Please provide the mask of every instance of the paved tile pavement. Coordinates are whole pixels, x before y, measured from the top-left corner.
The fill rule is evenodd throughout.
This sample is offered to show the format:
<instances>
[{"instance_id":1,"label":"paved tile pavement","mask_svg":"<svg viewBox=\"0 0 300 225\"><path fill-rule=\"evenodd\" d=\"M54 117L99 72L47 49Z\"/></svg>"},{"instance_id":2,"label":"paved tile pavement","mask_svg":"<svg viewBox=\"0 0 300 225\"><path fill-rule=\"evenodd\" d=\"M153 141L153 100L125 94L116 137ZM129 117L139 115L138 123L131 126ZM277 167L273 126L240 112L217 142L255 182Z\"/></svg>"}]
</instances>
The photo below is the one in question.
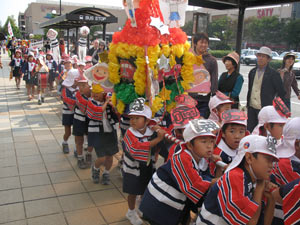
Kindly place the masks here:
<instances>
[{"instance_id":1,"label":"paved tile pavement","mask_svg":"<svg viewBox=\"0 0 300 225\"><path fill-rule=\"evenodd\" d=\"M16 90L14 80L9 81L9 74L8 59L3 58L4 69L0 69L0 225L7 225L123 225L131 224L124 217L127 211L126 194L122 193L122 182L117 165L119 154L115 156L113 168L111 172L111 184L106 186L99 184L93 184L90 177L90 169L82 170L77 169L77 162L72 153L64 155L61 149L62 136L64 132L61 122L61 102L53 91L53 97L47 96L43 105L39 106L36 99L32 101L27 101L26 90L23 81L20 90ZM73 136L69 142L71 149L75 149Z\"/></svg>"}]
</instances>

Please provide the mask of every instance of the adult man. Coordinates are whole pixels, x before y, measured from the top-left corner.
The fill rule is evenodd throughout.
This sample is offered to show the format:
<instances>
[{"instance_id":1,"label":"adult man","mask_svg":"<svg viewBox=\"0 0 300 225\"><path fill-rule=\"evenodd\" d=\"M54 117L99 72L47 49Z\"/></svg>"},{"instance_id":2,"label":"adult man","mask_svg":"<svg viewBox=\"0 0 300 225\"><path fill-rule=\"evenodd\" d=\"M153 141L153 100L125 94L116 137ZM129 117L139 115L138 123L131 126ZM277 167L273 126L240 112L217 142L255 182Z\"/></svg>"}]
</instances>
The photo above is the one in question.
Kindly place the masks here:
<instances>
[{"instance_id":1,"label":"adult man","mask_svg":"<svg viewBox=\"0 0 300 225\"><path fill-rule=\"evenodd\" d=\"M247 128L251 133L255 127L258 123L258 114L261 108L268 105L272 105L272 102L275 96L279 96L284 101L286 101L284 97L285 96L285 92L284 88L280 74L269 66L269 62L271 61L272 53L271 49L267 47L261 47L257 54L257 67L254 68L249 72L248 79L247 108L248 108L248 121Z\"/></svg>"},{"instance_id":2,"label":"adult man","mask_svg":"<svg viewBox=\"0 0 300 225\"><path fill-rule=\"evenodd\" d=\"M14 35L11 40L8 42L7 47L10 51L11 54L10 58L11 56L11 60L12 60L15 54L16 46L16 41Z\"/></svg>"},{"instance_id":3,"label":"adult man","mask_svg":"<svg viewBox=\"0 0 300 225\"><path fill-rule=\"evenodd\" d=\"M208 118L210 113L209 112L208 102L209 102L211 96L214 95L217 90L218 86L218 67L216 59L210 54L207 51L209 43L209 39L206 33L198 33L193 38L193 47L190 51L195 55L201 55L205 63L200 66L194 65L194 74L195 80L194 84L191 84L192 88L188 91L190 96L192 96L198 102L197 107L200 113L204 118Z\"/></svg>"}]
</instances>

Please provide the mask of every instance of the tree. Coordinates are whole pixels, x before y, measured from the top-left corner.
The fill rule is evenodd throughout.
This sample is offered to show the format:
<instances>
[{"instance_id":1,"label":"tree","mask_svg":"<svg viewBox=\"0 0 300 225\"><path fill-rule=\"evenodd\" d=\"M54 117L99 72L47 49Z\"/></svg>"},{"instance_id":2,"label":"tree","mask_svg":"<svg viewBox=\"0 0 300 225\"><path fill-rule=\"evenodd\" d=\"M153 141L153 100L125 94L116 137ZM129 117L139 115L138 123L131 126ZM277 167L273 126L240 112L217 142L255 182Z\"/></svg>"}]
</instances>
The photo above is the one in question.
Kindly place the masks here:
<instances>
[{"instance_id":1,"label":"tree","mask_svg":"<svg viewBox=\"0 0 300 225\"><path fill-rule=\"evenodd\" d=\"M10 21L14 36L17 38L22 38L22 36L20 32L18 27L16 26L16 22L13 15L12 16L8 16L8 17L3 27L3 31L6 35L10 35L8 33L8 25L9 21Z\"/></svg>"},{"instance_id":2,"label":"tree","mask_svg":"<svg viewBox=\"0 0 300 225\"><path fill-rule=\"evenodd\" d=\"M282 30L284 26L284 22L280 20L277 16L274 16L270 17L264 17L260 19L256 18L253 18L249 24L248 28L247 33L251 38L252 40L260 43L264 45L272 43L280 43L282 40Z\"/></svg>"},{"instance_id":3,"label":"tree","mask_svg":"<svg viewBox=\"0 0 300 225\"><path fill-rule=\"evenodd\" d=\"M188 36L192 36L193 32L193 21L192 20L187 22L186 22L184 26L183 25L182 29Z\"/></svg>"},{"instance_id":4,"label":"tree","mask_svg":"<svg viewBox=\"0 0 300 225\"><path fill-rule=\"evenodd\" d=\"M234 24L231 18L227 16L225 16L215 20L208 24L208 35L211 37L216 37L220 39L221 39L220 47L223 46L223 48L227 49L230 48L228 45L230 41L232 41L234 38L234 33L233 24Z\"/></svg>"},{"instance_id":5,"label":"tree","mask_svg":"<svg viewBox=\"0 0 300 225\"><path fill-rule=\"evenodd\" d=\"M291 20L288 22L287 23L283 30L284 34L285 35L283 35L286 42L289 46L289 48L295 48L295 51L297 51L300 46L300 19L294 19L296 20Z\"/></svg>"}]
</instances>

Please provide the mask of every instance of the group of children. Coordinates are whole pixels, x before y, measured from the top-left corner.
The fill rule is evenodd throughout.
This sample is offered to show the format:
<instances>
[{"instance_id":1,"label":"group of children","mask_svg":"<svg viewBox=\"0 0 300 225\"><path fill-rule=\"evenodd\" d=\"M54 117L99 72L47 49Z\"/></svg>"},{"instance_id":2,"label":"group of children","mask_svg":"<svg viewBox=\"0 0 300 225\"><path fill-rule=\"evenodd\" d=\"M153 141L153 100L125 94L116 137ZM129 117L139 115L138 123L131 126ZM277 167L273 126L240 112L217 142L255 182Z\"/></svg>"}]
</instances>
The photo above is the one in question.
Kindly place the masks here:
<instances>
[{"instance_id":1,"label":"group of children","mask_svg":"<svg viewBox=\"0 0 300 225\"><path fill-rule=\"evenodd\" d=\"M142 218L152 225L201 224L295 224L300 223L299 199L300 195L300 117L289 119L290 115L289 111L280 98L274 99L273 105L262 108L258 116L259 123L251 135L247 130L247 116L245 112L230 107L235 103L230 98L220 92L211 98L209 105L211 113L209 119L203 119L197 109L194 101L187 94L180 97L186 100L177 101L177 105L168 116L173 125L164 126L161 119L153 118L152 112L144 98L138 98L126 109L126 115L118 115L111 101L111 97L100 84L90 82L84 74L86 63L78 62L65 54L58 66L49 52L44 60L43 57L36 58L30 52L25 62L17 50L16 55L11 64L18 89L21 77L25 80L29 99L34 97L34 85L38 85L39 103L44 101L43 73L50 82L58 79L63 102L62 121L65 131L63 138L62 148L65 155L70 151L68 143L71 134L75 135L76 153L79 169L91 168L91 176L94 183L110 184L109 172L113 163L113 155L119 151L118 145L117 126L118 122L122 131L122 143L123 153L122 162L123 192L128 194L128 210L126 216L132 225L139 225L143 223ZM155 167L159 153L168 149L164 164L158 168ZM97 158L93 161L91 152L95 150ZM100 174L100 166L105 167L101 178ZM87 150L84 157L85 140L87 140Z\"/></svg>"},{"instance_id":2,"label":"group of children","mask_svg":"<svg viewBox=\"0 0 300 225\"><path fill-rule=\"evenodd\" d=\"M161 127L152 118L151 110L143 100L137 99L130 108L128 114L130 126L125 133L122 142L124 154L123 161L123 192L128 193L128 211L126 216L133 225L143 224L142 218L152 225L201 224L298 224L300 220L299 208L300 162L300 117L289 119L290 113L280 98L274 99L273 105L264 107L259 114L259 125L253 135L247 131L247 117L246 113L237 109L231 109L233 102L226 96L219 92L210 101L211 119L205 119L198 117L186 119L187 114L196 109L195 105L188 105L191 101L182 102L177 104L174 116L170 115L174 126L171 134L167 128ZM157 155L161 149L161 142L172 142L176 142L170 147L169 155L164 164L156 170L155 166ZM181 117L182 125L177 125L178 111L184 112L186 110L186 114L182 113ZM192 211L197 217L191 217Z\"/></svg>"},{"instance_id":3,"label":"group of children","mask_svg":"<svg viewBox=\"0 0 300 225\"><path fill-rule=\"evenodd\" d=\"M22 77L25 82L27 91L28 101L34 99L35 94L37 94L38 104L40 105L44 102L45 98L45 93L48 88L51 96L54 88L54 82L60 91L60 85L63 80L62 75L64 72L64 56L59 63L54 60L53 52L49 51L45 54L44 52L37 49L33 49L26 54L22 53L21 49L17 49L9 65L11 68L11 72L10 79L15 78L16 88L20 89ZM77 67L81 63L77 61L77 56L73 56L72 59L73 66L77 68ZM88 65L92 64L91 57L87 56L84 63Z\"/></svg>"}]
</instances>

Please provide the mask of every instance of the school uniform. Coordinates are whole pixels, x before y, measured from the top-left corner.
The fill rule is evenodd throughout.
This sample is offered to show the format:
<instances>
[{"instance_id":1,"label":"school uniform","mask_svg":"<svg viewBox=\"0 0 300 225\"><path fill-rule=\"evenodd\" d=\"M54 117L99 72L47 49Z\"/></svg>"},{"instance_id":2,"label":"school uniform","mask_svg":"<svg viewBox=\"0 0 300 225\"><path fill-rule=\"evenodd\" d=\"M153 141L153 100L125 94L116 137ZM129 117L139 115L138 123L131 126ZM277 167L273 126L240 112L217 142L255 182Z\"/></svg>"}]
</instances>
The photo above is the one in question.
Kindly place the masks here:
<instances>
[{"instance_id":1,"label":"school uniform","mask_svg":"<svg viewBox=\"0 0 300 225\"><path fill-rule=\"evenodd\" d=\"M27 83L25 84L32 85L37 85L37 76L34 75L35 71L36 63L34 62L25 62L22 67L22 72L24 75L23 80Z\"/></svg>"},{"instance_id":2,"label":"school uniform","mask_svg":"<svg viewBox=\"0 0 300 225\"><path fill-rule=\"evenodd\" d=\"M86 117L86 112L87 104L89 99L84 95L80 94L80 93L78 90L75 95L76 100L76 104L74 108L73 130L73 135L76 136L83 136L88 134L88 121Z\"/></svg>"},{"instance_id":3,"label":"school uniform","mask_svg":"<svg viewBox=\"0 0 300 225\"><path fill-rule=\"evenodd\" d=\"M122 167L123 171L123 192L134 195L143 195L148 183L150 180L155 170L154 165L154 154L155 148L150 149L150 141L154 139L157 135L147 126L146 133L142 134L130 127L126 132L123 138L122 145L124 154ZM151 157L149 162L147 166L147 164L149 155Z\"/></svg>"},{"instance_id":4,"label":"school uniform","mask_svg":"<svg viewBox=\"0 0 300 225\"><path fill-rule=\"evenodd\" d=\"M215 224L222 225L229 224L233 225L242 224L247 224L254 215L259 207L258 203L252 200L254 187L249 174L246 170L238 167L237 167L227 172L219 179L217 183L212 186L206 197L202 206L201 212L199 213L196 224L198 225L202 224L217 225Z\"/></svg>"},{"instance_id":5,"label":"school uniform","mask_svg":"<svg viewBox=\"0 0 300 225\"><path fill-rule=\"evenodd\" d=\"M87 104L86 114L89 119L88 126L88 146L94 147L96 154L98 158L106 156L112 156L118 152L118 142L116 129L115 125L118 121L117 117L110 105L107 105L105 113L103 110L103 103L90 99ZM110 126L110 130L106 130L104 119L104 116L107 117L106 120L109 124L107 125Z\"/></svg>"},{"instance_id":6,"label":"school uniform","mask_svg":"<svg viewBox=\"0 0 300 225\"><path fill-rule=\"evenodd\" d=\"M222 160L222 162L227 163L225 164L230 164L234 158L237 154L238 151L236 150L232 150L225 142L221 137L220 141L214 150L213 154L216 155L220 156ZM211 163L210 165L210 169L212 174L215 175L216 170L216 166L215 163Z\"/></svg>"},{"instance_id":7,"label":"school uniform","mask_svg":"<svg viewBox=\"0 0 300 225\"><path fill-rule=\"evenodd\" d=\"M20 58L13 58L9 65L10 66L13 68L13 77L20 77L21 75L21 69L23 64L23 60L20 56Z\"/></svg>"},{"instance_id":8,"label":"school uniform","mask_svg":"<svg viewBox=\"0 0 300 225\"><path fill-rule=\"evenodd\" d=\"M285 185L295 180L300 178L300 160L295 156L290 157L292 158L282 158L274 165L271 177L271 181L275 183L280 186ZM276 224L281 225L279 224L284 224L284 215L282 210L282 206L276 203L275 208L274 214L274 218L272 222L272 224Z\"/></svg>"},{"instance_id":9,"label":"school uniform","mask_svg":"<svg viewBox=\"0 0 300 225\"><path fill-rule=\"evenodd\" d=\"M284 224L288 225L299 224L300 224L300 179L297 179L285 185L280 187L280 194L283 199L283 204L284 220Z\"/></svg>"},{"instance_id":10,"label":"school uniform","mask_svg":"<svg viewBox=\"0 0 300 225\"><path fill-rule=\"evenodd\" d=\"M76 100L74 94L75 90L72 88L64 87L62 90L62 94L61 94L63 102L62 121L62 125L66 126L70 126L73 125L74 111L73 109L76 103Z\"/></svg>"},{"instance_id":11,"label":"school uniform","mask_svg":"<svg viewBox=\"0 0 300 225\"><path fill-rule=\"evenodd\" d=\"M203 158L198 164L190 152L185 148L182 150L174 154L172 158L165 164L161 166L153 176L147 187L140 205L140 209L143 213L143 216L151 222L161 225L175 225L185 220L191 208L197 208L201 203L203 197L209 188L212 178L210 175L207 161Z\"/></svg>"},{"instance_id":12,"label":"school uniform","mask_svg":"<svg viewBox=\"0 0 300 225\"><path fill-rule=\"evenodd\" d=\"M56 76L58 69L58 68L57 64L55 60L46 60L46 62L45 62L49 70L49 73L48 82L53 82L55 79L57 75Z\"/></svg>"}]
</instances>

